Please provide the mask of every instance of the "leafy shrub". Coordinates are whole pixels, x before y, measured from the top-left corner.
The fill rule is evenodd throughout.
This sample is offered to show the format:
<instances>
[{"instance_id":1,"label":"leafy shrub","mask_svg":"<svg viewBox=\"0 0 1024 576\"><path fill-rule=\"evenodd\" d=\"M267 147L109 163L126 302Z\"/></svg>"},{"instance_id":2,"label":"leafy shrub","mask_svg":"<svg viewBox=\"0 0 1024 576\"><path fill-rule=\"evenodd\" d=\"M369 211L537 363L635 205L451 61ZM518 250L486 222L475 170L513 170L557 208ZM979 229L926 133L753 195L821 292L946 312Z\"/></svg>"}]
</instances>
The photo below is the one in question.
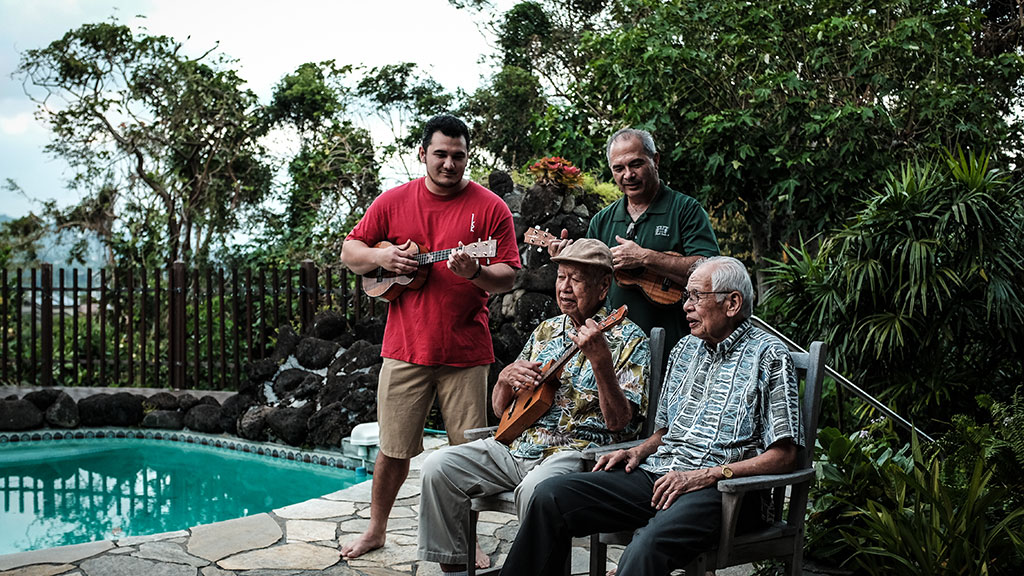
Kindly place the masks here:
<instances>
[{"instance_id":1,"label":"leafy shrub","mask_svg":"<svg viewBox=\"0 0 1024 576\"><path fill-rule=\"evenodd\" d=\"M817 452L818 458L815 464L817 479L811 490L808 514L806 551L808 555L832 564L838 564L851 554L850 545L835 528L863 525L863 521L857 517L857 509L871 500L891 503L885 488L887 483L885 476L891 468L901 468L910 466L909 447L905 445L897 447L895 435L886 420L880 418L865 429L846 436L835 428L824 428L819 431Z\"/></svg>"},{"instance_id":2,"label":"leafy shrub","mask_svg":"<svg viewBox=\"0 0 1024 576\"><path fill-rule=\"evenodd\" d=\"M947 426L955 413L965 411L955 399L982 389L1005 402L1020 382L1020 355L1024 340L1024 204L1021 200L1022 183L990 164L987 156L961 152L947 155L942 162L908 162L899 173L891 174L881 190L870 194L846 227L825 238L786 250L786 258L768 268L771 304L766 308L780 317L797 340L823 339L829 343L835 368L927 429Z\"/></svg>"},{"instance_id":3,"label":"leafy shrub","mask_svg":"<svg viewBox=\"0 0 1024 576\"><path fill-rule=\"evenodd\" d=\"M913 468L909 471L890 465L884 477L889 493L885 499L868 499L865 506L858 506L849 526L839 530L846 542L855 550L851 560L869 575L888 575L893 574L931 576L958 575L1021 574L1024 543L1020 535L1024 509L1019 507L1004 514L1001 503L1008 494L1007 489L992 482L993 472L980 457L975 460L968 482L964 487L951 487L944 484L939 455L924 456L915 436L913 446Z\"/></svg>"}]
</instances>

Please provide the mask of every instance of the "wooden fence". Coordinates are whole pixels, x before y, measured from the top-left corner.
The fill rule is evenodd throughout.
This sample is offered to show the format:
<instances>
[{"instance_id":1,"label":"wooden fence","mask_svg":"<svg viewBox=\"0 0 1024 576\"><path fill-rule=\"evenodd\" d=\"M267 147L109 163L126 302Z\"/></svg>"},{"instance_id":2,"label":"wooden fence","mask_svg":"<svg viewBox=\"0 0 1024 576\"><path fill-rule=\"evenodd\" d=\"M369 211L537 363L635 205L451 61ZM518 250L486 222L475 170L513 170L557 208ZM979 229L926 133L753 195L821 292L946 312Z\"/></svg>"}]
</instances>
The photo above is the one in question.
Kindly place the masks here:
<instances>
[{"instance_id":1,"label":"wooden fence","mask_svg":"<svg viewBox=\"0 0 1024 576\"><path fill-rule=\"evenodd\" d=\"M33 269L2 270L0 293L0 381L11 384L163 387L209 389L236 389L244 375L245 364L271 354L279 326L290 322L297 332L305 329L319 310L340 310L352 323L384 306L363 295L355 276L344 269L319 269L309 260L293 268L189 269L180 261L164 269L106 270L54 269L50 264Z\"/></svg>"}]
</instances>

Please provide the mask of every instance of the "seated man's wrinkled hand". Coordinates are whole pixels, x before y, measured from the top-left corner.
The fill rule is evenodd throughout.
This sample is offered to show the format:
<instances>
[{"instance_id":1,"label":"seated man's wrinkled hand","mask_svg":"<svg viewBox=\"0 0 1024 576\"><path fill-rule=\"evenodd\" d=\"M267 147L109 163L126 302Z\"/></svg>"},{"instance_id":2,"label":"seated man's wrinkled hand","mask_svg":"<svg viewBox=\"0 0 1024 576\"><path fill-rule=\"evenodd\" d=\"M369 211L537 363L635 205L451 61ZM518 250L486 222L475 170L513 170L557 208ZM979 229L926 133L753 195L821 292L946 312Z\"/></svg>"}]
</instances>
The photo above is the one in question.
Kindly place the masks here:
<instances>
[{"instance_id":1,"label":"seated man's wrinkled hand","mask_svg":"<svg viewBox=\"0 0 1024 576\"><path fill-rule=\"evenodd\" d=\"M658 510L666 510L680 495L705 488L716 483L714 478L707 469L693 471L676 471L668 472L655 482L651 505Z\"/></svg>"},{"instance_id":2,"label":"seated man's wrinkled hand","mask_svg":"<svg viewBox=\"0 0 1024 576\"><path fill-rule=\"evenodd\" d=\"M499 381L504 381L517 395L521 392L526 393L530 393L541 383L543 374L541 370L541 363L523 360L517 360L504 368L499 376Z\"/></svg>"},{"instance_id":3,"label":"seated man's wrinkled hand","mask_svg":"<svg viewBox=\"0 0 1024 576\"><path fill-rule=\"evenodd\" d=\"M627 473L631 472L640 464L640 460L636 454L631 450L619 450L603 455L599 458L592 471L605 470L611 470L623 464Z\"/></svg>"}]
</instances>

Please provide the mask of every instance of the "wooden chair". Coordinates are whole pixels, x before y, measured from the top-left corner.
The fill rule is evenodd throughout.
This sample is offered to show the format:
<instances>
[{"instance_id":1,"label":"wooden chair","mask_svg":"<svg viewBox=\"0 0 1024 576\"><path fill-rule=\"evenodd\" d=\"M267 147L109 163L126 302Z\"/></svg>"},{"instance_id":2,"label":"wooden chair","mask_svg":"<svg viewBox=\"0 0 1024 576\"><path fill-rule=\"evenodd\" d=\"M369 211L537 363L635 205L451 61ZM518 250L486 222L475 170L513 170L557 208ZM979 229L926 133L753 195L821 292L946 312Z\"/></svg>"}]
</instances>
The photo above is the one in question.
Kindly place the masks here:
<instances>
[{"instance_id":1,"label":"wooden chair","mask_svg":"<svg viewBox=\"0 0 1024 576\"><path fill-rule=\"evenodd\" d=\"M697 557L685 568L686 576L703 576L708 571L768 559L780 559L784 561L787 575L799 576L802 572L804 525L810 486L815 477L813 466L814 450L821 399L821 389L825 371L826 345L819 340L811 344L809 351L791 353L798 371L804 381L804 390L801 405L801 415L804 427L804 449L800 451L797 470L787 474L755 476L719 481L718 488L723 494L722 529L717 547ZM766 528L737 534L736 530L741 505L746 492L771 490L776 522ZM607 544L625 545L631 541L633 532L592 534L590 556L590 576L605 576L607 568ZM788 491L789 495L788 512L783 509Z\"/></svg>"},{"instance_id":2,"label":"wooden chair","mask_svg":"<svg viewBox=\"0 0 1024 576\"><path fill-rule=\"evenodd\" d=\"M660 395L665 354L665 329L656 326L652 331L650 340L651 358L651 366L648 384L648 413L640 433L640 438L646 438L653 433L655 412ZM470 550L467 565L468 576L476 576L475 557L477 526L477 516L479 512L488 511L500 512L517 515L513 491L507 491L495 495L475 498L471 499L471 513L465 529L466 540ZM485 438L494 433L496 427L469 429L464 433L467 439L472 440ZM613 448L617 445L613 445L603 448ZM567 565L566 575L570 573Z\"/></svg>"}]
</instances>

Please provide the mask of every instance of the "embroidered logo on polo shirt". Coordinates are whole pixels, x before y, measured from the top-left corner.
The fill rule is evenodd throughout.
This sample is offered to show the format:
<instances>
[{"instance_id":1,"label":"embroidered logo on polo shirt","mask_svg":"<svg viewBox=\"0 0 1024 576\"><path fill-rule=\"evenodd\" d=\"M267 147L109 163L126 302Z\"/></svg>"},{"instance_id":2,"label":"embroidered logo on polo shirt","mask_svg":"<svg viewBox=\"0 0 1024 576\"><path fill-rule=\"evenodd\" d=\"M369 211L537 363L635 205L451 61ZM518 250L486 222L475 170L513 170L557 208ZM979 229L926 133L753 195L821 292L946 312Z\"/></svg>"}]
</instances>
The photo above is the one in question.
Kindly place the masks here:
<instances>
[{"instance_id":1,"label":"embroidered logo on polo shirt","mask_svg":"<svg viewBox=\"0 0 1024 576\"><path fill-rule=\"evenodd\" d=\"M669 227L664 225L656 225L654 236L669 236Z\"/></svg>"}]
</instances>

